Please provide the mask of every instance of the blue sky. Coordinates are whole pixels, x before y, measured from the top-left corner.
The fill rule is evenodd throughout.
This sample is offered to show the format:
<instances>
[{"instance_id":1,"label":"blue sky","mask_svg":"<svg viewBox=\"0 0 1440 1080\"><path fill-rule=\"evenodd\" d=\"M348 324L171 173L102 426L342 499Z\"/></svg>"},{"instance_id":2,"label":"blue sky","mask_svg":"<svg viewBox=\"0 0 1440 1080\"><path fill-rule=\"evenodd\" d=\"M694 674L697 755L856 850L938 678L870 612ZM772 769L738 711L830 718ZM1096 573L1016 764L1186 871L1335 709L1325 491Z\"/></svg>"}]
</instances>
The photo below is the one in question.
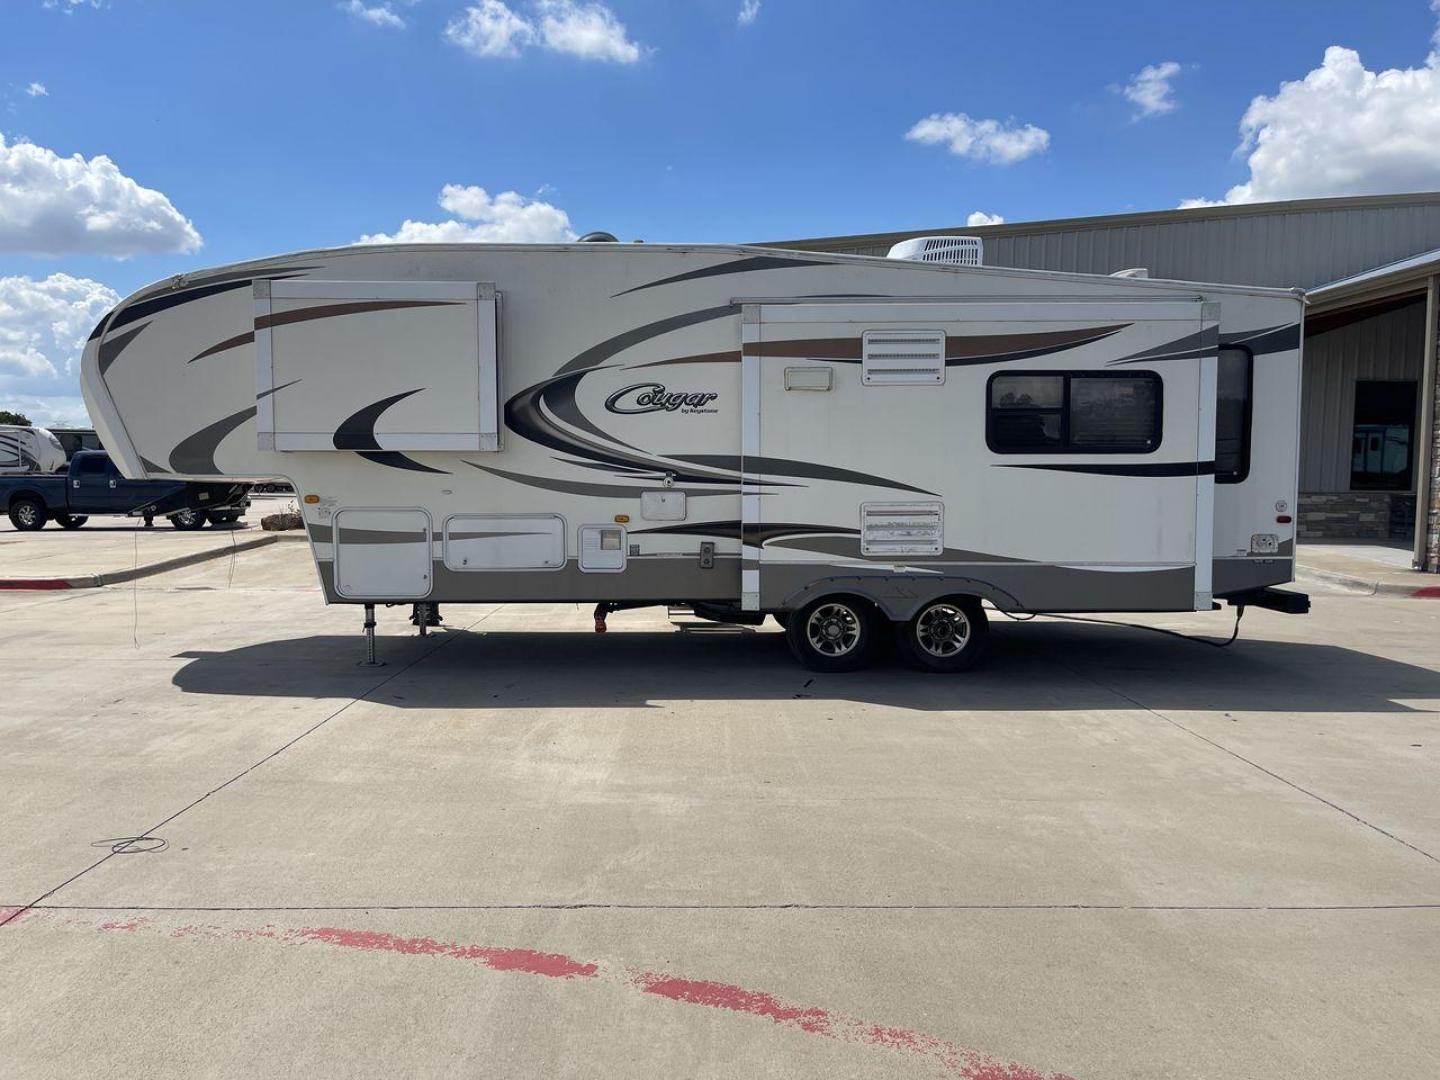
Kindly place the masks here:
<instances>
[{"instance_id":1,"label":"blue sky","mask_svg":"<svg viewBox=\"0 0 1440 1080\"><path fill-rule=\"evenodd\" d=\"M1425 0L1076 3L1051 0L762 0L747 23L736 0L288 0L0 0L0 281L29 283L0 290L0 391L36 411L74 409L71 331L37 324L57 295L72 321L88 319L109 295L69 284L72 277L122 294L177 271L297 248L350 243L367 234L555 238L602 227L625 239L739 241L961 224L977 210L1009 221L1176 206L1186 199L1252 199L1440 187L1440 132L1415 131L1416 116L1440 115L1432 40L1436 15ZM1240 146L1242 118L1260 96L1250 129L1271 158ZM1314 86L1283 94L1281 84L1310 76Z\"/></svg>"}]
</instances>

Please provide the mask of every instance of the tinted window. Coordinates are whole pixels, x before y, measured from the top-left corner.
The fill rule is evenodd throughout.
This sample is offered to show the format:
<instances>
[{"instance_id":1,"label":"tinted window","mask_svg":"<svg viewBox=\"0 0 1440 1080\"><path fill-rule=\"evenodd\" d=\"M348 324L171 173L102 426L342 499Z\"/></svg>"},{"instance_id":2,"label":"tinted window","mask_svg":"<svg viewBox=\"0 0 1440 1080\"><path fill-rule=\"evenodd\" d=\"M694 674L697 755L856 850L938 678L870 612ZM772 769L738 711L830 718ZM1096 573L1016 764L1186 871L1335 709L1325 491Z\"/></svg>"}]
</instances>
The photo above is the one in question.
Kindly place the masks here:
<instances>
[{"instance_id":1,"label":"tinted window","mask_svg":"<svg viewBox=\"0 0 1440 1080\"><path fill-rule=\"evenodd\" d=\"M996 375L990 382L990 439L994 449L1019 452L1036 448L1051 450L1063 447L1064 375Z\"/></svg>"},{"instance_id":2,"label":"tinted window","mask_svg":"<svg viewBox=\"0 0 1440 1080\"><path fill-rule=\"evenodd\" d=\"M1356 381L1355 390L1351 484L1352 490L1406 490L1412 487L1412 458L1417 400L1416 383L1412 381L1363 381Z\"/></svg>"},{"instance_id":3,"label":"tinted window","mask_svg":"<svg viewBox=\"0 0 1440 1080\"><path fill-rule=\"evenodd\" d=\"M1216 449L1216 483L1239 483L1247 477L1249 465L1253 360L1248 348L1227 347L1219 349L1217 376Z\"/></svg>"},{"instance_id":4,"label":"tinted window","mask_svg":"<svg viewBox=\"0 0 1440 1080\"><path fill-rule=\"evenodd\" d=\"M1158 448L1161 437L1161 379L1152 372L1113 374L1069 372L1065 373L1004 373L993 376L989 384L989 407L987 411L987 440L992 450L1001 453L1146 453Z\"/></svg>"},{"instance_id":5,"label":"tinted window","mask_svg":"<svg viewBox=\"0 0 1440 1080\"><path fill-rule=\"evenodd\" d=\"M1158 380L1148 376L1099 378L1076 376L1070 380L1070 444L1078 450L1096 450L1146 452L1154 449L1159 439Z\"/></svg>"},{"instance_id":6,"label":"tinted window","mask_svg":"<svg viewBox=\"0 0 1440 1080\"><path fill-rule=\"evenodd\" d=\"M83 474L106 474L109 463L107 456L102 455L86 455L76 459L78 463L78 471Z\"/></svg>"}]
</instances>

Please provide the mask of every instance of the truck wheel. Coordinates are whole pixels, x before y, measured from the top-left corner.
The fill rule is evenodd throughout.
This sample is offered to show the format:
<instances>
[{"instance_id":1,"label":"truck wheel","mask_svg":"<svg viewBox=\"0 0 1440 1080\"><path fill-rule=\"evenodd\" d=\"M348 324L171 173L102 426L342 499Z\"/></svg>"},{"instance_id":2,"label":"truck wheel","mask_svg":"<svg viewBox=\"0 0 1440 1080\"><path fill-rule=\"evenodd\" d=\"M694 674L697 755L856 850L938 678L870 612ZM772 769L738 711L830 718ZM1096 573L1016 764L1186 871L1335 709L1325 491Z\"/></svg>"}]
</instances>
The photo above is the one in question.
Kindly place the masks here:
<instances>
[{"instance_id":1,"label":"truck wheel","mask_svg":"<svg viewBox=\"0 0 1440 1080\"><path fill-rule=\"evenodd\" d=\"M20 531L34 531L42 529L48 519L48 514L44 505L40 500L27 496L16 500L10 507L8 515L14 527Z\"/></svg>"},{"instance_id":2,"label":"truck wheel","mask_svg":"<svg viewBox=\"0 0 1440 1080\"><path fill-rule=\"evenodd\" d=\"M212 526L216 526L232 524L238 521L241 515L241 511L214 511L206 513L206 516Z\"/></svg>"},{"instance_id":3,"label":"truck wheel","mask_svg":"<svg viewBox=\"0 0 1440 1080\"><path fill-rule=\"evenodd\" d=\"M59 514L55 519L62 528L71 530L81 528L88 520L88 515L81 515Z\"/></svg>"},{"instance_id":4,"label":"truck wheel","mask_svg":"<svg viewBox=\"0 0 1440 1080\"><path fill-rule=\"evenodd\" d=\"M191 531L203 528L206 522L204 512L193 509L185 509L170 515L169 520L174 528L184 531Z\"/></svg>"},{"instance_id":5,"label":"truck wheel","mask_svg":"<svg viewBox=\"0 0 1440 1080\"><path fill-rule=\"evenodd\" d=\"M908 663L920 670L943 673L953 673L968 670L982 657L988 643L988 619L979 600L974 597L961 596L945 598L927 603L910 621L896 624L897 637L901 652Z\"/></svg>"},{"instance_id":6,"label":"truck wheel","mask_svg":"<svg viewBox=\"0 0 1440 1080\"><path fill-rule=\"evenodd\" d=\"M782 629L787 629L791 618L791 612L772 612L771 616Z\"/></svg>"},{"instance_id":7,"label":"truck wheel","mask_svg":"<svg viewBox=\"0 0 1440 1080\"><path fill-rule=\"evenodd\" d=\"M863 667L869 660L874 639L874 617L868 604L849 596L832 596L819 598L792 614L787 621L786 634L791 650L799 661L812 670L827 672L851 671Z\"/></svg>"}]
</instances>

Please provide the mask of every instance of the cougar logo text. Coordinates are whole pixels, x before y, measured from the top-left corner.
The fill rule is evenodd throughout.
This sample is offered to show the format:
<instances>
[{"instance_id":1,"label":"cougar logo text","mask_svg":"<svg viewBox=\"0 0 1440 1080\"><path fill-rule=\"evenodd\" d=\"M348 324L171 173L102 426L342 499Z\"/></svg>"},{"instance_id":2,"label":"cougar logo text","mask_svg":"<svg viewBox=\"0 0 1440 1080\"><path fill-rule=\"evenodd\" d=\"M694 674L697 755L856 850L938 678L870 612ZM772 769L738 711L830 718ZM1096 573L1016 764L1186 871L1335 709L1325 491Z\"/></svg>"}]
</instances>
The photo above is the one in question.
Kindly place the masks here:
<instances>
[{"instance_id":1,"label":"cougar logo text","mask_svg":"<svg viewBox=\"0 0 1440 1080\"><path fill-rule=\"evenodd\" d=\"M662 383L641 383L622 388L611 395L605 402L606 410L619 414L640 414L660 411L690 413L713 413L718 410L705 407L718 398L718 393L702 391L670 391Z\"/></svg>"}]
</instances>

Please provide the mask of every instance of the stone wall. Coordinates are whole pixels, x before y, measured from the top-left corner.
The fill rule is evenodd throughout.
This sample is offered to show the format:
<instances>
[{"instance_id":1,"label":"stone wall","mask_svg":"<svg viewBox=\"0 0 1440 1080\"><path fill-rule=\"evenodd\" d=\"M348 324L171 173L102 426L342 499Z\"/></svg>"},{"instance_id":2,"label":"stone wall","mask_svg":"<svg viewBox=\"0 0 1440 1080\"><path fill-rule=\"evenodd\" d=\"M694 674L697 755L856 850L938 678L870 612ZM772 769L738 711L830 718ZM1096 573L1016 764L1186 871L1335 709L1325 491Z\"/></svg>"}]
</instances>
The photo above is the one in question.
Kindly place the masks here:
<instances>
[{"instance_id":1,"label":"stone wall","mask_svg":"<svg viewBox=\"0 0 1440 1080\"><path fill-rule=\"evenodd\" d=\"M1299 497L1298 536L1302 540L1337 539L1406 540L1412 538L1415 507L1415 494L1408 492L1369 492L1354 491L1333 493L1301 493Z\"/></svg>"}]
</instances>

